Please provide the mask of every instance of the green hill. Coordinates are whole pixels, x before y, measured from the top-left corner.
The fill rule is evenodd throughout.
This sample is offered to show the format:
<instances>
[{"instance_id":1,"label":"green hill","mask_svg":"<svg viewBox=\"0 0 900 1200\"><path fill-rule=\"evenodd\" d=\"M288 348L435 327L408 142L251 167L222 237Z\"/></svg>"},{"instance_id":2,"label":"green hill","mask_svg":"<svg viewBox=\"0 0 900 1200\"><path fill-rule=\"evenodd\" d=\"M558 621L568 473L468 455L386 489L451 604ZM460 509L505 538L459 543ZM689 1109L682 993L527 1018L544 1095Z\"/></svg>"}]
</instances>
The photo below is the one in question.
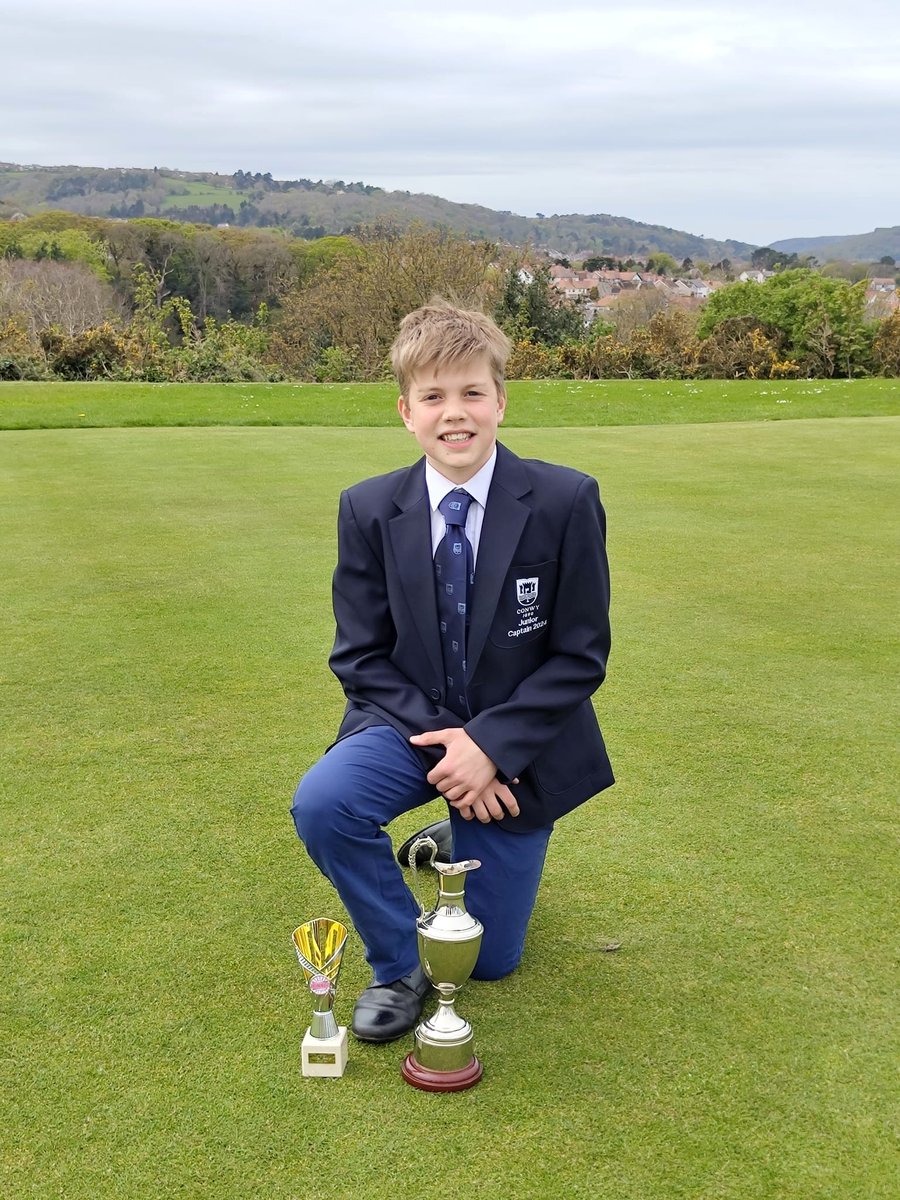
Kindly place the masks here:
<instances>
[{"instance_id":1,"label":"green hill","mask_svg":"<svg viewBox=\"0 0 900 1200\"><path fill-rule=\"evenodd\" d=\"M512 245L532 244L538 248L574 257L601 253L619 258L644 258L653 251L665 251L680 261L686 257L711 261L748 259L754 246L734 240L720 241L608 214L569 214L530 218L477 205L455 203L436 196L383 189L359 182L272 179L271 175L238 171L231 175L161 169L108 169L71 166L25 166L0 162L0 213L8 215L61 209L87 215L109 217L167 216L179 220L282 228L296 236L310 238L346 232L362 224L389 221L405 226L414 221L443 226L469 235Z\"/></svg>"},{"instance_id":2,"label":"green hill","mask_svg":"<svg viewBox=\"0 0 900 1200\"><path fill-rule=\"evenodd\" d=\"M813 254L822 262L844 259L859 262L877 262L883 256L890 256L900 259L900 225L890 227L880 227L868 233L856 235L788 239L772 243L772 248L790 253Z\"/></svg>"}]
</instances>

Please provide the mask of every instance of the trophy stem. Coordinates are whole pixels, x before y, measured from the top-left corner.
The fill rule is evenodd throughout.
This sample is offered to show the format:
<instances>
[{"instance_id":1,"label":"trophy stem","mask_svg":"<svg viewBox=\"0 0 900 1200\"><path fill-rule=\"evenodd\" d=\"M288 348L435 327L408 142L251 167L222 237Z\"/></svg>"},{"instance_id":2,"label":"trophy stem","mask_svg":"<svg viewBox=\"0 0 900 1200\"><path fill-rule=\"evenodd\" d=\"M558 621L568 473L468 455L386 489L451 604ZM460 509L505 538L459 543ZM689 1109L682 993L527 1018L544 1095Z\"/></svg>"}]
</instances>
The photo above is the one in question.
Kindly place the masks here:
<instances>
[{"instance_id":1,"label":"trophy stem","mask_svg":"<svg viewBox=\"0 0 900 1200\"><path fill-rule=\"evenodd\" d=\"M333 1012L329 1010L324 1012L313 1012L309 1028L311 1035L316 1038L325 1039L338 1036L338 1026Z\"/></svg>"}]
</instances>

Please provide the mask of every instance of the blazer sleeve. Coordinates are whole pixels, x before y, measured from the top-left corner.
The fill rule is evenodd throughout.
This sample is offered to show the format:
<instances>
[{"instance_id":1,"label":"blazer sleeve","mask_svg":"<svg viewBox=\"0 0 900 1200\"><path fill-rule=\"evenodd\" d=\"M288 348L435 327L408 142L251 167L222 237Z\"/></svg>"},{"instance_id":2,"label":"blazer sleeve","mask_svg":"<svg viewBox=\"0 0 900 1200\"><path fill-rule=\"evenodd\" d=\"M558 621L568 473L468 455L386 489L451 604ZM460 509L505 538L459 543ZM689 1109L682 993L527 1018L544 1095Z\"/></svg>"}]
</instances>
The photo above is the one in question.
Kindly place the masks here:
<instances>
[{"instance_id":1,"label":"blazer sleeve","mask_svg":"<svg viewBox=\"0 0 900 1200\"><path fill-rule=\"evenodd\" d=\"M610 583L605 541L606 523L596 481L586 475L576 491L560 547L558 584L546 657L537 669L520 681L504 702L484 709L464 726L471 737L490 756L504 779L516 778L557 736L577 708L590 698L604 680L611 641L609 619Z\"/></svg>"},{"instance_id":2,"label":"blazer sleeve","mask_svg":"<svg viewBox=\"0 0 900 1200\"><path fill-rule=\"evenodd\" d=\"M397 638L389 601L383 547L370 544L357 520L350 495L345 490L340 499L338 522L338 559L333 579L333 602L337 637L328 663L342 685L349 704L367 711L385 715L410 734L464 724L461 718L447 709L434 703L412 679L396 666L391 657Z\"/></svg>"}]
</instances>

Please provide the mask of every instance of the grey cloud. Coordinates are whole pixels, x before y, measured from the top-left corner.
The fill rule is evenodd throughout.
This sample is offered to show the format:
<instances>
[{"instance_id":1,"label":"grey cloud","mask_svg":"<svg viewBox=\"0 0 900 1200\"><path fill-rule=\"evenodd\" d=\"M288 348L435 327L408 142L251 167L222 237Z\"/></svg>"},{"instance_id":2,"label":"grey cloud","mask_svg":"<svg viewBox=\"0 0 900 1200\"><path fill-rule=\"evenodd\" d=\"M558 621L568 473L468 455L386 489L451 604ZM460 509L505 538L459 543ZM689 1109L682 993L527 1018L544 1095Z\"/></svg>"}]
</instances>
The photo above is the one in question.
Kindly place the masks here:
<instances>
[{"instance_id":1,"label":"grey cloud","mask_svg":"<svg viewBox=\"0 0 900 1200\"><path fill-rule=\"evenodd\" d=\"M414 191L429 181L464 182L472 193L452 197L517 211L583 209L596 194L614 198L602 208L634 216L652 187L662 223L694 229L716 222L718 234L761 240L741 224L755 211L777 215L779 172L786 213L801 205L806 178L807 213L821 212L837 232L868 211L867 224L896 222L899 164L895 132L900 114L900 86L894 60L900 21L894 4L763 0L749 10L702 2L678 10L663 5L595 3L549 12L543 3L499 0L453 10L434 0L376 7L358 0L314 12L285 0L259 0L251 14L210 2L81 0L79 8L36 0L3 21L14 54L7 55L0 81L0 159L233 170L239 165L280 174L388 180ZM848 164L877 163L880 188L869 186L869 208L855 194ZM815 229L773 229L772 237ZM802 158L806 176L792 170Z\"/></svg>"}]
</instances>

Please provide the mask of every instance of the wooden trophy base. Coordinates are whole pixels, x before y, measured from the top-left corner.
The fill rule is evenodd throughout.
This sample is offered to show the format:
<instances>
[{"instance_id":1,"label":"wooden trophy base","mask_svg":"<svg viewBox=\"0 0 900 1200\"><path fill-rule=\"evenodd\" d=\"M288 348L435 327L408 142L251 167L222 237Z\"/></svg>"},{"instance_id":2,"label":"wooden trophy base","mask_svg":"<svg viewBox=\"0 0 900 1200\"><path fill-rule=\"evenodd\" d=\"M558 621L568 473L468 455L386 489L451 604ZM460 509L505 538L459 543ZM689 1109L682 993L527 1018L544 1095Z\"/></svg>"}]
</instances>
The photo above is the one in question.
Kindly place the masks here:
<instances>
[{"instance_id":1,"label":"wooden trophy base","mask_svg":"<svg viewBox=\"0 0 900 1200\"><path fill-rule=\"evenodd\" d=\"M314 1037L308 1029L302 1043L301 1068L303 1076L318 1077L341 1077L346 1067L348 1055L348 1039L346 1026L339 1026L337 1036L326 1038Z\"/></svg>"},{"instance_id":2,"label":"wooden trophy base","mask_svg":"<svg viewBox=\"0 0 900 1200\"><path fill-rule=\"evenodd\" d=\"M483 1066L475 1055L467 1066L453 1071L438 1071L422 1067L416 1060L413 1053L409 1053L403 1063L401 1069L402 1076L406 1082L421 1090L433 1092L444 1092L464 1090L478 1083L483 1073Z\"/></svg>"}]
</instances>

